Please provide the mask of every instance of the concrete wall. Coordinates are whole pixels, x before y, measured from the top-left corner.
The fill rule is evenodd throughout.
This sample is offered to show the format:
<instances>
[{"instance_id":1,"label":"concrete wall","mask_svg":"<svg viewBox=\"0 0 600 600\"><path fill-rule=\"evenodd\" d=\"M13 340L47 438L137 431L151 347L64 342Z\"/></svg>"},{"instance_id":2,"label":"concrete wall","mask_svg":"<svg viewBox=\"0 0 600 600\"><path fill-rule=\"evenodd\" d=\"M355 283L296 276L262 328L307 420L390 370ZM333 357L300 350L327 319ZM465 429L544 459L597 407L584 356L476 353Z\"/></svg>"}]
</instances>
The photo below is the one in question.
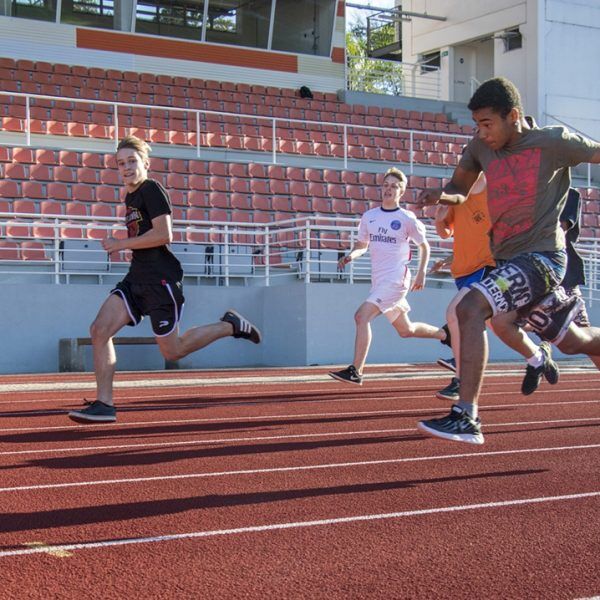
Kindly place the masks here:
<instances>
[{"instance_id":1,"label":"concrete wall","mask_svg":"<svg viewBox=\"0 0 600 600\"><path fill-rule=\"evenodd\" d=\"M600 3L596 0L402 0L403 10L447 17L445 22L416 18L403 24L403 60L414 63L419 56L439 49L448 53L442 60L442 86L449 100L457 100L460 93L456 81L463 76L457 72L453 54L468 48L473 50L473 71L480 80L492 66L494 76L505 76L514 81L521 91L525 110L536 117L540 124L556 124L553 116L578 129L594 139L600 139L600 68L597 58L600 54ZM506 52L501 37L504 31L519 26L523 41L522 48ZM482 55L482 41L494 39L493 65L489 65L489 59Z\"/></svg>"},{"instance_id":2,"label":"concrete wall","mask_svg":"<svg viewBox=\"0 0 600 600\"><path fill-rule=\"evenodd\" d=\"M235 287L187 286L185 290L186 302L182 324L182 331L193 325L215 322L229 306L235 307L257 323L263 332L264 343L259 346L231 338L220 340L182 360L182 368L242 367L259 366L299 366L315 364L346 364L352 361L354 341L353 313L368 294L369 284L294 283L268 287ZM58 342L60 338L87 336L89 326L111 286L75 284L68 285L4 283L0 306L4 317L3 334L0 349L0 373L55 372L58 367ZM373 342L368 359L368 363L428 362L448 353L448 349L434 340L400 339L384 317L379 317L373 324ZM412 306L411 319L439 325L443 323L445 308L454 292L450 286L442 288L428 287L423 291L410 294L409 300ZM117 346L119 370L162 369L164 362L157 348L152 346L129 347ZM510 359L517 357L490 336L491 360ZM121 335L152 335L147 318L139 327L123 329ZM91 370L91 349L86 348L86 369ZM592 321L597 323L600 311L596 305L591 313Z\"/></svg>"}]
</instances>

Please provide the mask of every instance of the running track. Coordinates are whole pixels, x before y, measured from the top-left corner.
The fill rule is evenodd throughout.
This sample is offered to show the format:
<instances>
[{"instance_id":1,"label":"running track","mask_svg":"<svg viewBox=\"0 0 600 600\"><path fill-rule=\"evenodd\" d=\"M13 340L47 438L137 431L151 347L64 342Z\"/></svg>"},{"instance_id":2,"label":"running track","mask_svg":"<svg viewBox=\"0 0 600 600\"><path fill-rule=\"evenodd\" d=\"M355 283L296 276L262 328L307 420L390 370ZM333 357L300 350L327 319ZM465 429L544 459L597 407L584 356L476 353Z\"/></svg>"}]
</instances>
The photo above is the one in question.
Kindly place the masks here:
<instances>
[{"instance_id":1,"label":"running track","mask_svg":"<svg viewBox=\"0 0 600 600\"><path fill-rule=\"evenodd\" d=\"M581 599L600 595L600 373L578 363L564 363L558 386L543 385L532 397L520 396L521 366L493 365L485 380L481 414L487 443L480 447L423 437L414 427L417 420L448 411L432 393L448 382L448 372L422 365L370 367L363 387L341 384L324 376L324 368L118 374L119 421L115 425L81 426L69 422L64 413L94 393L91 375L0 376L0 598L205 598L345 599L350 598L492 598Z\"/></svg>"}]
</instances>

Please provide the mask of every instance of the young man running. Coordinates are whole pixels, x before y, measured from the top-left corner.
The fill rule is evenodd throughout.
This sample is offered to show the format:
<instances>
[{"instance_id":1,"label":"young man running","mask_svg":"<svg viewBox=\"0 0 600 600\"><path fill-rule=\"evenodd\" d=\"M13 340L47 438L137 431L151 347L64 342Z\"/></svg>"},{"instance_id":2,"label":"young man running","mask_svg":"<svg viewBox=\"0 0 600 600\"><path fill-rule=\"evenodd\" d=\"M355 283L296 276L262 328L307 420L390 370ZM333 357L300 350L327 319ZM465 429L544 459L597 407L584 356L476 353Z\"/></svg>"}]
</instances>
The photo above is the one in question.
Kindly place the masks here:
<instances>
[{"instance_id":1,"label":"young man running","mask_svg":"<svg viewBox=\"0 0 600 600\"><path fill-rule=\"evenodd\" d=\"M565 273L566 257L563 234L559 226L559 219L570 184L570 167L583 162L600 163L600 144L569 132L563 127L530 128L524 119L519 92L513 83L501 77L485 81L477 90L469 103L478 131L468 145L448 185L442 190L423 190L418 199L423 204L461 204L481 171L485 171L488 187L488 204L491 222L491 247L498 266L482 281L475 284L460 302L457 309L461 341L461 374L460 399L446 417L419 422L418 427L428 434L450 440L481 444L484 440L478 415L478 399L488 352L485 334L485 322L493 316L513 312L535 304L559 285ZM592 335L581 340L580 351L595 355L600 353L600 339Z\"/></svg>"},{"instance_id":2,"label":"young man running","mask_svg":"<svg viewBox=\"0 0 600 600\"><path fill-rule=\"evenodd\" d=\"M97 399L80 410L71 411L68 416L74 421L84 423L103 423L116 421L116 411L113 400L113 380L117 363L112 337L126 325L135 326L148 314L161 353L168 360L177 360L223 337L231 336L249 340L257 344L261 342L261 334L257 327L232 309L225 312L220 322L192 328L180 336L179 327L184 301L182 286L183 272L180 264L169 248L172 237L171 206L167 193L161 185L148 177L150 147L143 141L130 135L119 143L116 154L117 166L127 191L125 200L128 237L124 239L106 238L102 242L105 250L110 253L128 249L133 251L131 265L126 276L112 291L100 309L90 329L92 341L97 391Z\"/></svg>"},{"instance_id":3,"label":"young man running","mask_svg":"<svg viewBox=\"0 0 600 600\"><path fill-rule=\"evenodd\" d=\"M409 290L423 290L425 283L425 274L430 252L423 225L412 212L400 207L400 201L406 189L407 179L403 172L392 167L385 173L381 190L382 205L367 211L361 217L357 240L349 253L339 260L340 268L364 254L369 248L371 253L372 283L370 294L355 313L356 332L353 364L342 370L329 372L330 376L340 381L362 385L363 370L372 338L371 321L381 314L385 315L401 337L415 337L436 339L449 343L449 333L445 330L422 322L411 322L407 315L410 310L406 297ZM408 268L411 241L419 248L419 266L414 282L410 285L411 274Z\"/></svg>"},{"instance_id":4,"label":"young man running","mask_svg":"<svg viewBox=\"0 0 600 600\"><path fill-rule=\"evenodd\" d=\"M451 272L459 292L452 300L447 308L446 317L451 336L453 359L438 359L438 363L457 373L445 388L435 393L437 398L454 401L459 399L460 379L460 337L455 310L457 305L473 283L479 282L491 271L495 264L489 245L488 233L490 225L488 212L485 176L481 174L470 190L464 203L453 206L437 206L434 222L437 234L443 239L453 238L453 254L451 266Z\"/></svg>"}]
</instances>

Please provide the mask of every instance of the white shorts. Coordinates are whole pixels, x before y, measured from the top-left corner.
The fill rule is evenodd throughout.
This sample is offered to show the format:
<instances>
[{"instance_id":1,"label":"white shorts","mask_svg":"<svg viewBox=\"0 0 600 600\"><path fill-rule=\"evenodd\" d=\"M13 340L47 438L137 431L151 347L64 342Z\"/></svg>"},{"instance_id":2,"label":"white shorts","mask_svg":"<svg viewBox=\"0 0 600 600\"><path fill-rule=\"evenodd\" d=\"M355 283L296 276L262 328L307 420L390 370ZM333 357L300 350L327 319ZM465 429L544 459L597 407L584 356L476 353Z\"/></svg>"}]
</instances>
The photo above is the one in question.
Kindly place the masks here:
<instances>
[{"instance_id":1,"label":"white shorts","mask_svg":"<svg viewBox=\"0 0 600 600\"><path fill-rule=\"evenodd\" d=\"M384 316L392 323L396 320L401 313L408 313L410 310L410 306L406 299L408 288L401 286L388 286L373 287L366 301L377 306Z\"/></svg>"}]
</instances>

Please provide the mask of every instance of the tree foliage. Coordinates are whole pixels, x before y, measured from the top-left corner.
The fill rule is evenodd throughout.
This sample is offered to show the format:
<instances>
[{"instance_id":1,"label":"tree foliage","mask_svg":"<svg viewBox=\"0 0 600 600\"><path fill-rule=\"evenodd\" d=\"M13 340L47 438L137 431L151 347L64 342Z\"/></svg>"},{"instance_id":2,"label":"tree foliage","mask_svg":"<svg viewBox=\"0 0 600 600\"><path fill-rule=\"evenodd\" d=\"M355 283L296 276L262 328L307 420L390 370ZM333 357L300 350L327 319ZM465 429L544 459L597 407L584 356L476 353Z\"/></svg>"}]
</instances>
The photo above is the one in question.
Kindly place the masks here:
<instances>
[{"instance_id":1,"label":"tree foliage","mask_svg":"<svg viewBox=\"0 0 600 600\"><path fill-rule=\"evenodd\" d=\"M369 54L371 50L392 44L395 40L395 28L393 23L387 23L380 27L371 30L368 40L366 22L358 20L350 26L346 34L346 43L348 59L348 70L350 90L398 95L402 94L403 86L403 77L401 64L395 61L369 58Z\"/></svg>"}]
</instances>

